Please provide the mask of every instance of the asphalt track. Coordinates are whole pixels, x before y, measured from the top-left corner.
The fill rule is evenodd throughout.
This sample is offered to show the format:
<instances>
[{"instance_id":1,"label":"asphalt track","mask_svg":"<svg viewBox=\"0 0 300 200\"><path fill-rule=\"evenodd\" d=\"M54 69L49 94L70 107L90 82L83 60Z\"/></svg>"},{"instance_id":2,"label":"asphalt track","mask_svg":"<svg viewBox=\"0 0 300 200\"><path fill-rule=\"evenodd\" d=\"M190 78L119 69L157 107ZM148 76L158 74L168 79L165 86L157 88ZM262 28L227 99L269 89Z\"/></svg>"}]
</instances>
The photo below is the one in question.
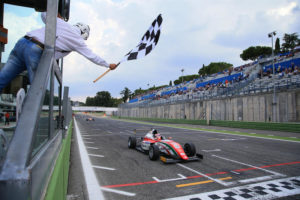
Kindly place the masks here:
<instances>
[{"instance_id":1,"label":"asphalt track","mask_svg":"<svg viewBox=\"0 0 300 200\"><path fill-rule=\"evenodd\" d=\"M90 198L101 199L102 195L107 199L164 199L180 197L178 199L272 199L291 195L300 194L300 142L255 137L253 129L253 137L238 135L168 127L157 125L123 121L106 118L94 118L96 121L86 121L87 115L76 115L76 129L77 140L82 140L83 144L80 148L85 149L89 161L83 162L83 169L88 162L90 162L90 170L86 169L85 176L95 177L94 183L87 183L88 191L91 184L95 190L87 192ZM167 136L180 143L193 142L198 152L204 155L204 160L197 162L170 164L165 164L160 161L150 161L148 156L127 147L128 136L133 135L133 129L149 129L156 128L160 134ZM289 135L295 137L294 132ZM94 178L85 178L89 181ZM290 199L298 198L298 195ZM95 187L96 181L99 185Z\"/></svg>"}]
</instances>

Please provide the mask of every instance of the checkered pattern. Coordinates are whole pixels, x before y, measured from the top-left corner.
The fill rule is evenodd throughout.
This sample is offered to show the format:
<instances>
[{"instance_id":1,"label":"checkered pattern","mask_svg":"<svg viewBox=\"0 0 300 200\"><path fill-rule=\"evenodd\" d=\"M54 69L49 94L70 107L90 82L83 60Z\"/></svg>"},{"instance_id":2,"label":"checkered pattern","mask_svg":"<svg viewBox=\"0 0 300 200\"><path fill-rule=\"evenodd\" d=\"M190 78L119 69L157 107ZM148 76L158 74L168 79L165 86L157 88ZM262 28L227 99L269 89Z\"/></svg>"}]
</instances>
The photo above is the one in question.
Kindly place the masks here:
<instances>
[{"instance_id":1,"label":"checkered pattern","mask_svg":"<svg viewBox=\"0 0 300 200\"><path fill-rule=\"evenodd\" d=\"M144 35L141 40L139 44L127 54L126 54L121 62L125 62L124 61L137 59L145 56L151 52L155 47L156 46L160 36L160 32L161 26L163 20L160 14L153 22L148 30Z\"/></svg>"},{"instance_id":2,"label":"checkered pattern","mask_svg":"<svg viewBox=\"0 0 300 200\"><path fill-rule=\"evenodd\" d=\"M270 181L238 187L222 190L217 191L186 196L183 197L173 198L174 199L186 200L184 199L192 200L244 200L265 199L263 200L273 199L281 197L293 195L300 194L300 177L291 177L293 178L288 178Z\"/></svg>"}]
</instances>

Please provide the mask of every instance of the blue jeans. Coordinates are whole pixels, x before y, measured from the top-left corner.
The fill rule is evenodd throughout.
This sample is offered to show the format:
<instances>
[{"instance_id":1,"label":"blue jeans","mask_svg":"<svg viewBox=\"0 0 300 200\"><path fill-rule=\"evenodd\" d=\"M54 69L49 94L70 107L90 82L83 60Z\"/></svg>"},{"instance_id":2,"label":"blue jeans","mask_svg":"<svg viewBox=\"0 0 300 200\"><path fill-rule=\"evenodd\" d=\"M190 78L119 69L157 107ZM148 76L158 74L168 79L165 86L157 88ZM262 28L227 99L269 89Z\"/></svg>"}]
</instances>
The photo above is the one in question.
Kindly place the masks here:
<instances>
[{"instance_id":1,"label":"blue jeans","mask_svg":"<svg viewBox=\"0 0 300 200\"><path fill-rule=\"evenodd\" d=\"M0 94L2 90L2 89L12 81L17 75L26 70L28 71L28 74L30 83L32 83L33 79L43 51L41 48L31 41L24 38L21 38L16 44L15 46L11 52L7 61L3 68L0 71Z\"/></svg>"}]
</instances>

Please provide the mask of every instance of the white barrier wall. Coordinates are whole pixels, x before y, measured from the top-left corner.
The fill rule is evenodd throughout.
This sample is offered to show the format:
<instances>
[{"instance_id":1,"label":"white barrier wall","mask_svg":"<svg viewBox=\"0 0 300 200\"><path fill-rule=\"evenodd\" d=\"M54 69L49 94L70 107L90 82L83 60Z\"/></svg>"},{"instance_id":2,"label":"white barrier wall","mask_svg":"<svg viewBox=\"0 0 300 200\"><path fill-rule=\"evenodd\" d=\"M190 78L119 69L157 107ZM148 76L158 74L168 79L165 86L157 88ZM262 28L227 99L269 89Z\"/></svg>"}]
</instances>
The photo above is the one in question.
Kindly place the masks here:
<instances>
[{"instance_id":1,"label":"white barrier wall","mask_svg":"<svg viewBox=\"0 0 300 200\"><path fill-rule=\"evenodd\" d=\"M273 103L273 94L262 94L256 95L256 94L244 96L222 99L209 100L193 102L177 103L154 106L149 105L138 107L134 107L126 108L122 106L119 107L118 115L124 117L154 118L184 119L206 119L207 115L212 120L224 120L265 122L269 121L286 122L300 122L300 92L298 88L298 91L281 92L277 94L277 102L274 106ZM273 120L273 110L272 106L276 107L276 119Z\"/></svg>"}]
</instances>

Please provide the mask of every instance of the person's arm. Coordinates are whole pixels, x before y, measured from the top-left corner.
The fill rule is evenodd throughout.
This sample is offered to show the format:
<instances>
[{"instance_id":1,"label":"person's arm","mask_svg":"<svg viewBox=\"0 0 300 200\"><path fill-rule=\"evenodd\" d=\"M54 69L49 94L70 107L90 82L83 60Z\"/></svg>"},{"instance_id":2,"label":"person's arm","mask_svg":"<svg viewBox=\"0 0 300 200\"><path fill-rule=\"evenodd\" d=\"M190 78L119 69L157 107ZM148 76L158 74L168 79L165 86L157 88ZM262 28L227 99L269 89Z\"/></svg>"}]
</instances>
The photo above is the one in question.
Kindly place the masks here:
<instances>
[{"instance_id":1,"label":"person's arm","mask_svg":"<svg viewBox=\"0 0 300 200\"><path fill-rule=\"evenodd\" d=\"M74 33L76 32L71 31L66 34L62 36L61 35L62 41L63 41L67 51L75 51L82 55L88 59L92 62L96 64L104 67L109 68L112 70L113 70L118 66L115 64L109 64L103 59L99 56L94 53L86 44L79 34Z\"/></svg>"},{"instance_id":2,"label":"person's arm","mask_svg":"<svg viewBox=\"0 0 300 200\"><path fill-rule=\"evenodd\" d=\"M94 53L93 52L92 50L88 48L86 44L83 42L81 42L80 46L79 46L74 50L76 51L80 54L82 55L94 63L98 65L103 66L109 68L109 64L103 59L99 56Z\"/></svg>"}]
</instances>

